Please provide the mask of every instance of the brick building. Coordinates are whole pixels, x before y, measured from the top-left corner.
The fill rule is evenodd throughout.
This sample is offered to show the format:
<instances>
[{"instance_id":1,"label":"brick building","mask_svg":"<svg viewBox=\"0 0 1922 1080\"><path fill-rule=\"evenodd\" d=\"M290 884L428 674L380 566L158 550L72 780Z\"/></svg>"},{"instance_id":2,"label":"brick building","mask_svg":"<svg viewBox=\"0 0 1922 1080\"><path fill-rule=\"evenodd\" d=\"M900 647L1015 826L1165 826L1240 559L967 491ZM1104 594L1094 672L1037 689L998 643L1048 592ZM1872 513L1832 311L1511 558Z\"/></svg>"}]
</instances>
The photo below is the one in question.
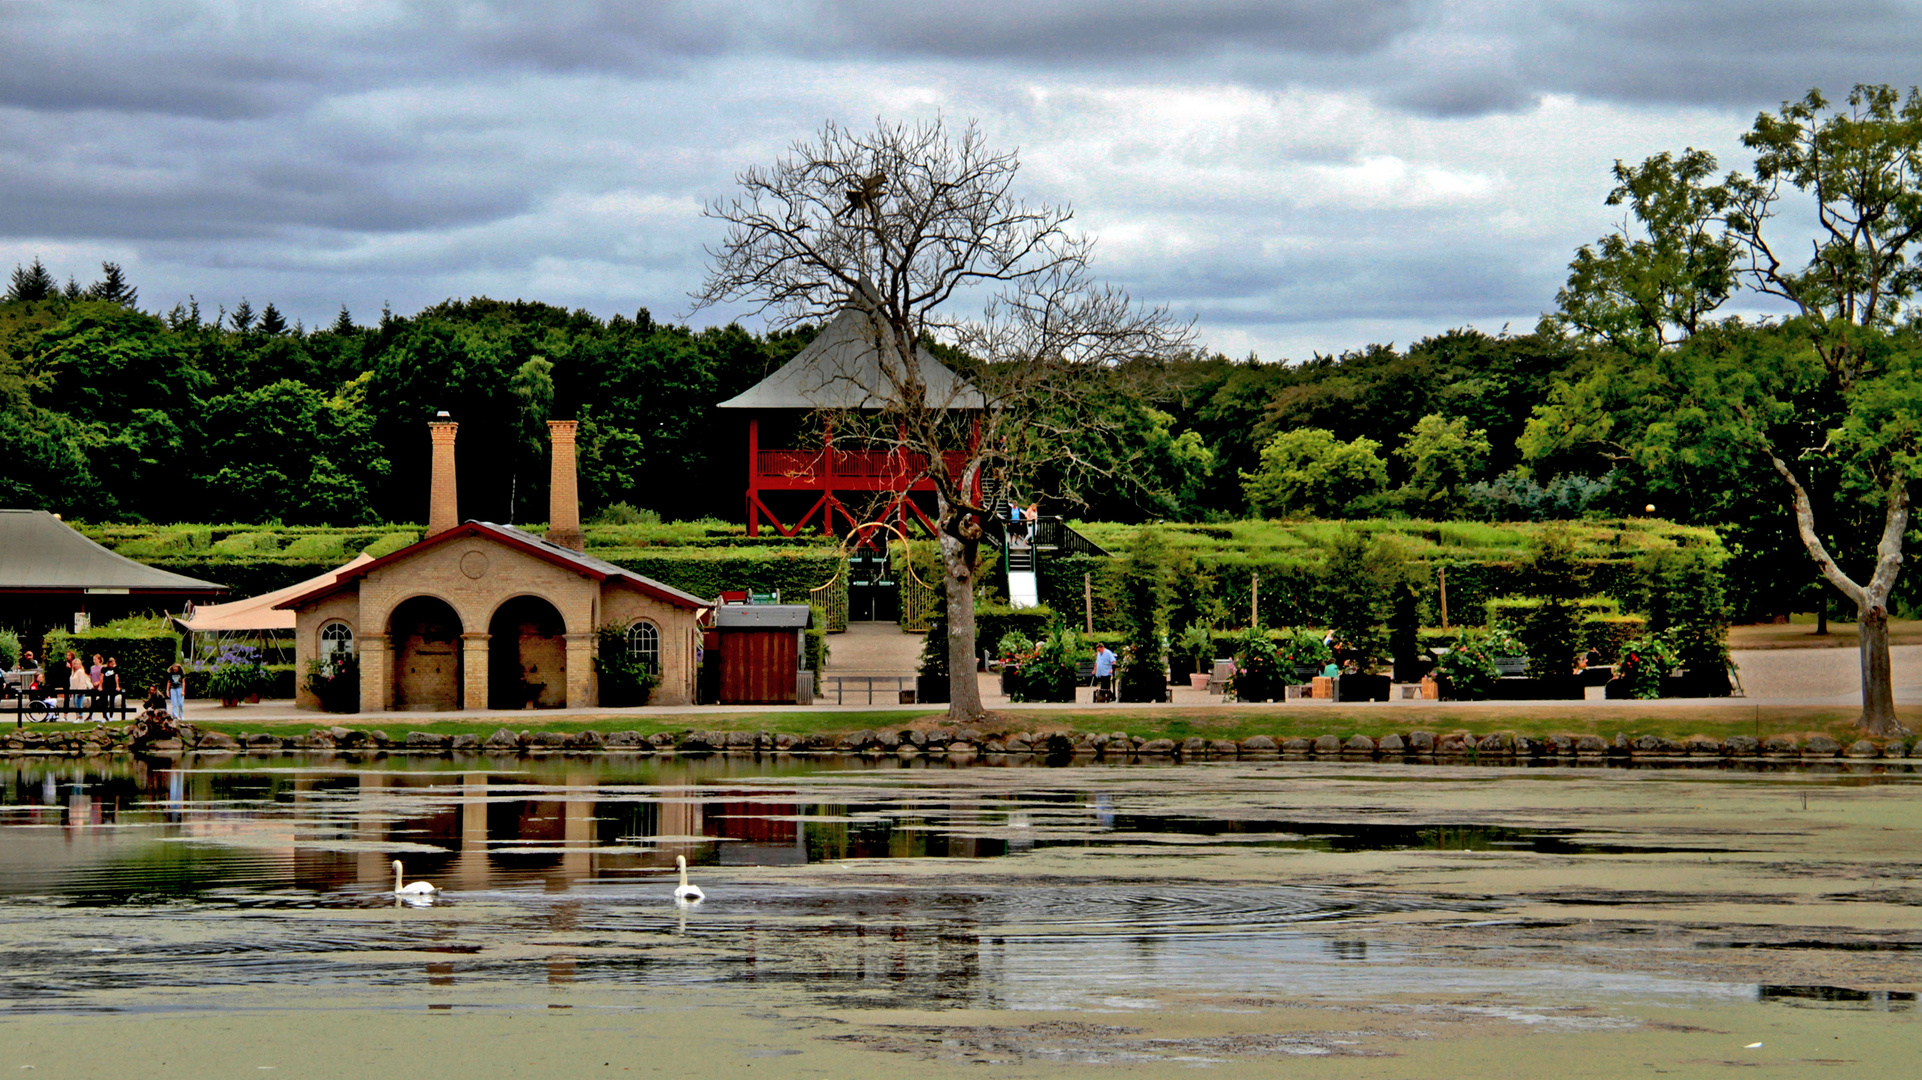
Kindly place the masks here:
<instances>
[{"instance_id":1,"label":"brick building","mask_svg":"<svg viewBox=\"0 0 1922 1080\"><path fill-rule=\"evenodd\" d=\"M661 679L650 700L666 705L694 702L702 619L714 603L584 554L576 491L575 422L550 422L553 464L549 530L545 539L512 527L457 518L454 459L455 422L430 422L433 452L428 525L423 540L378 559L345 569L330 582L276 605L295 611L297 668L327 653L348 648L358 656L363 711L508 709L535 706L592 706L599 702L593 661L600 627L624 627L623 646L653 664ZM297 704L318 709L319 701L302 686Z\"/></svg>"}]
</instances>

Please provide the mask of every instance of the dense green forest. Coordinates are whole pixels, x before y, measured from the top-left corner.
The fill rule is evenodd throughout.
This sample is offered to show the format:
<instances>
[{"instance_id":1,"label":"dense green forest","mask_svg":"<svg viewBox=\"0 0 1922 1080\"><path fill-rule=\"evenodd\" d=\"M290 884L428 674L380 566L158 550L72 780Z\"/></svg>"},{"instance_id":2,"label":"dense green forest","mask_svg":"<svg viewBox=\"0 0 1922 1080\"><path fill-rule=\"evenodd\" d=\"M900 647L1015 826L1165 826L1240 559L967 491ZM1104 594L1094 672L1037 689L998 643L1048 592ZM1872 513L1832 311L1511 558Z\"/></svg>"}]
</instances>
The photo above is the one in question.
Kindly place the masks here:
<instances>
[{"instance_id":1,"label":"dense green forest","mask_svg":"<svg viewBox=\"0 0 1922 1080\"><path fill-rule=\"evenodd\" d=\"M358 324L345 309L324 329L289 325L273 305L207 314L190 305L148 313L115 266L92 286L60 288L41 265L18 268L0 311L0 452L9 464L0 482L6 506L50 509L84 521L227 522L341 526L419 520L425 508L426 419L443 408L462 423L459 453L463 515L513 522L546 517L545 419L581 418L583 500L590 515L618 501L671 518L739 518L744 437L716 403L750 386L812 339L808 329L763 338L733 325L701 330L656 323L645 310L608 320L531 301L451 300L406 317L383 311L373 325ZM1616 347L1547 328L1518 336L1457 329L1400 348L1384 344L1294 364L1198 355L1168 365L1115 370L1115 408L1133 410L1141 470L1067 511L1088 519L1222 521L1254 516L1370 516L1510 520L1656 515L1683 524L1717 526L1737 561L1732 578L1768 584L1739 590L1738 603L1750 616L1814 604L1819 594L1766 461L1733 453L1634 453L1606 439L1549 438L1540 428L1621 357ZM1726 326L1717 348L1793 350L1797 340L1781 327ZM1660 404L1626 384L1597 409L1625 412Z\"/></svg>"}]
</instances>

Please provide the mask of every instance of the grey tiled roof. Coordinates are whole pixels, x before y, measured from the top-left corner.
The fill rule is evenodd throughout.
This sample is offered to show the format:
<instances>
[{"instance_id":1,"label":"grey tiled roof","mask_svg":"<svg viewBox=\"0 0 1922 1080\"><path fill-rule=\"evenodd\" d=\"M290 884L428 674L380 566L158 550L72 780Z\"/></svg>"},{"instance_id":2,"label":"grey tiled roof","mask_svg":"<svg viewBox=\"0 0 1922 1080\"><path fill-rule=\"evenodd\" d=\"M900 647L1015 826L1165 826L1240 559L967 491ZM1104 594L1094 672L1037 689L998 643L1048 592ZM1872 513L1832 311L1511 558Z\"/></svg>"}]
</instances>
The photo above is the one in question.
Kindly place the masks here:
<instances>
[{"instance_id":1,"label":"grey tiled roof","mask_svg":"<svg viewBox=\"0 0 1922 1080\"><path fill-rule=\"evenodd\" d=\"M744 393L721 403L718 407L733 409L827 409L878 410L888 406L895 381L886 375L878 342L892 342L892 329L852 303L822 329L815 339L791 360ZM984 400L981 393L919 347L915 351L921 379L927 389L926 403L930 408L963 410L983 408Z\"/></svg>"},{"instance_id":2,"label":"grey tiled roof","mask_svg":"<svg viewBox=\"0 0 1922 1080\"><path fill-rule=\"evenodd\" d=\"M224 586L151 567L118 554L85 537L46 511L10 509L0 511L0 590L70 591L111 589L155 593L214 593L226 591Z\"/></svg>"}]
</instances>

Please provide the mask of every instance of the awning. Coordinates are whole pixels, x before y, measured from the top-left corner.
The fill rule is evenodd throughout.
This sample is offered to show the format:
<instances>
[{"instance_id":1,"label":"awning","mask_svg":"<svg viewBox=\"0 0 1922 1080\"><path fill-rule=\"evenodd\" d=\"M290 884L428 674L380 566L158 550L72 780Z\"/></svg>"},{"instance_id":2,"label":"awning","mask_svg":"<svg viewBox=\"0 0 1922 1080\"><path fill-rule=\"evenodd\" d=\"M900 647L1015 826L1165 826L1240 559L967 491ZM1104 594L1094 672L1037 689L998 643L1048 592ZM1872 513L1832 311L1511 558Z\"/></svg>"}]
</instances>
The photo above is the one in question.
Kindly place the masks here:
<instances>
[{"instance_id":1,"label":"awning","mask_svg":"<svg viewBox=\"0 0 1922 1080\"><path fill-rule=\"evenodd\" d=\"M176 617L175 621L182 629L195 633L230 633L293 630L296 624L296 614L292 609L276 610L274 606L287 599L332 584L339 575L373 561L373 557L363 553L349 562L314 578L266 594L229 603L197 607L190 618Z\"/></svg>"}]
</instances>

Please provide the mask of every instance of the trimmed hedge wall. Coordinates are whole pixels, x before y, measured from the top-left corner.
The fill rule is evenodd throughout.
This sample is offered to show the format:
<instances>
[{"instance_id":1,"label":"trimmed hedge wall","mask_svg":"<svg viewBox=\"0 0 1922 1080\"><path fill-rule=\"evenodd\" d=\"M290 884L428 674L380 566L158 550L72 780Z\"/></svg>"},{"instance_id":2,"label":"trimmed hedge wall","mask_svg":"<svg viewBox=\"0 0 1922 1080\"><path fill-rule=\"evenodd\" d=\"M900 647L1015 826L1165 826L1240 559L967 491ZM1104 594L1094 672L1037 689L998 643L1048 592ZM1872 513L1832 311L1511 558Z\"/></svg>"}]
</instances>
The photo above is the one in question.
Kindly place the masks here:
<instances>
[{"instance_id":1,"label":"trimmed hedge wall","mask_svg":"<svg viewBox=\"0 0 1922 1080\"><path fill-rule=\"evenodd\" d=\"M64 660L66 651L71 650L89 660L94 653L116 658L121 689L132 699L138 699L148 685L164 684L166 669L179 660L179 638L171 634L130 636L102 629L78 635L56 629L46 635L46 658Z\"/></svg>"},{"instance_id":2,"label":"trimmed hedge wall","mask_svg":"<svg viewBox=\"0 0 1922 1080\"><path fill-rule=\"evenodd\" d=\"M715 598L724 590L779 591L784 603L808 604L810 591L833 580L844 604L846 597L848 561L838 549L817 547L801 548L635 548L594 550L594 556L702 597Z\"/></svg>"}]
</instances>

